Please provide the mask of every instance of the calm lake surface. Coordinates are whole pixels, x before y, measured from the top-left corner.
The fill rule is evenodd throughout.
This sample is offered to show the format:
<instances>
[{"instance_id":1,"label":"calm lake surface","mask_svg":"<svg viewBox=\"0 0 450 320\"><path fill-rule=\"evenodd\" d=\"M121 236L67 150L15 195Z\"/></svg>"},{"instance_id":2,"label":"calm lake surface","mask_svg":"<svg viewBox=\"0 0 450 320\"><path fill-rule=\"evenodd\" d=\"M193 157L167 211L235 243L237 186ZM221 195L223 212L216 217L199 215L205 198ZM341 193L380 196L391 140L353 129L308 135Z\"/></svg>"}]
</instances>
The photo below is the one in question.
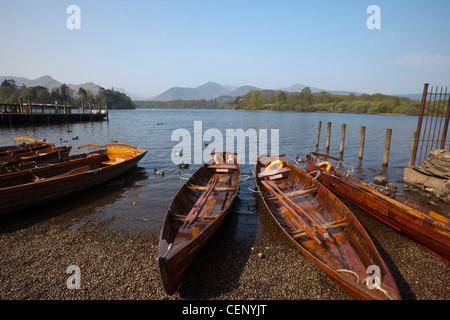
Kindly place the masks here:
<instances>
[{"instance_id":1,"label":"calm lake surface","mask_svg":"<svg viewBox=\"0 0 450 320\"><path fill-rule=\"evenodd\" d=\"M0 127L0 145L14 144L13 138L21 136L52 141L57 145L72 144L72 154L80 153L77 147L86 144L106 144L113 140L134 145L148 151L147 155L139 162L138 167L119 179L61 202L45 205L33 210L44 216L63 215L74 221L74 228L80 223L111 218L113 227L128 231L138 230L142 228L159 231L171 201L185 181L179 178L178 171L184 177L188 177L199 168L201 164L191 164L189 169L181 170L172 162L171 157L179 141L171 141L172 132L177 129L187 129L194 138L194 121L202 121L202 132L211 129L218 129L225 137L226 129L267 129L268 133L268 150L270 154L270 129L279 129L279 152L293 158L297 156L302 157L315 150L318 122L322 120L322 127L319 148L319 152L325 152L326 122L332 122L332 129L330 154L338 157L342 123L347 124L344 158L346 164L355 167L355 175L371 183L375 176L383 172L382 162L386 129L393 128L389 166L384 173L391 183L395 183L401 193L403 170L408 164L413 133L417 125L417 117L385 115L259 112L224 110L163 110L137 109L135 110L110 110L109 121L100 122L16 127ZM253 235L259 224L257 196L248 189L248 183L251 188L255 187L254 176L242 183L233 212L238 215L235 237L243 239ZM367 127L363 163L358 167L358 156L361 126ZM245 163L241 165L242 179L254 168L254 164L248 164L248 154ZM156 176L153 172L155 168L165 170L165 177ZM304 169L304 164L300 162L300 168ZM61 143L60 138L68 141Z\"/></svg>"}]
</instances>

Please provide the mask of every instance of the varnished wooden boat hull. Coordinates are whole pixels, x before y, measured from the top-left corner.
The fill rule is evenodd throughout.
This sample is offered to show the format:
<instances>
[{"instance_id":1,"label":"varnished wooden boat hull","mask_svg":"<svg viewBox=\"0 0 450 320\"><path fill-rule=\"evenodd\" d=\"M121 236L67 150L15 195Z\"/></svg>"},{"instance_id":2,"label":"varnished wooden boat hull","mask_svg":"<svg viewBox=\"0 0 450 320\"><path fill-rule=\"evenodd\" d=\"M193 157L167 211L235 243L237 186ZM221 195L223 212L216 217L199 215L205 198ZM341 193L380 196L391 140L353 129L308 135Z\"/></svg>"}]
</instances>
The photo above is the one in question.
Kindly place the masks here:
<instances>
[{"instance_id":1,"label":"varnished wooden boat hull","mask_svg":"<svg viewBox=\"0 0 450 320\"><path fill-rule=\"evenodd\" d=\"M178 290L186 271L195 258L217 229L225 218L234 201L238 191L240 175L240 168L237 163L234 169L227 171L219 169L210 169L211 163L207 163L194 173L191 177L182 187L172 202L170 206L161 230L159 246L158 265L159 272L164 291L170 296ZM220 191L211 191L210 195L205 194L210 183L217 176L220 182L212 190L222 190ZM187 222L195 207L200 208L198 218L194 219L190 225ZM203 196L205 200L203 205L199 206ZM192 190L192 186L199 186L198 190Z\"/></svg>"},{"instance_id":2,"label":"varnished wooden boat hull","mask_svg":"<svg viewBox=\"0 0 450 320\"><path fill-rule=\"evenodd\" d=\"M0 174L5 173L31 168L37 166L41 164L50 163L60 162L68 160L69 156L72 146L69 145L61 147L55 147L37 150L29 152L22 152L14 154L7 156L0 157Z\"/></svg>"},{"instance_id":3,"label":"varnished wooden boat hull","mask_svg":"<svg viewBox=\"0 0 450 320\"><path fill-rule=\"evenodd\" d=\"M364 182L354 176L348 175L340 170L337 170L335 174L320 174L318 180L331 190L359 207L368 213L392 227L420 244L446 261L450 263L450 230L449 219L418 205L413 203L409 203L405 200L388 192L383 193L369 186ZM321 170L314 158L308 155L306 161L306 167L307 171ZM334 166L330 171L331 173L335 172Z\"/></svg>"},{"instance_id":4,"label":"varnished wooden boat hull","mask_svg":"<svg viewBox=\"0 0 450 320\"><path fill-rule=\"evenodd\" d=\"M6 156L18 153L25 152L29 152L49 148L55 145L51 142L32 142L30 143L24 143L16 145L5 146L1 146L0 149L0 158L4 156Z\"/></svg>"},{"instance_id":5,"label":"varnished wooden boat hull","mask_svg":"<svg viewBox=\"0 0 450 320\"><path fill-rule=\"evenodd\" d=\"M70 161L29 170L0 175L0 214L21 210L52 201L62 199L113 179L125 173L137 164L145 155L147 151L137 149L140 151L135 157L118 163L113 165L105 165L101 163L109 160L102 150L88 154L80 155L72 157Z\"/></svg>"},{"instance_id":6,"label":"varnished wooden boat hull","mask_svg":"<svg viewBox=\"0 0 450 320\"><path fill-rule=\"evenodd\" d=\"M284 161L284 168L290 170L281 174L275 174L264 177L259 175L265 170L259 159L256 165L256 185L269 212L288 238L302 253L323 270L345 289L354 299L401 299L395 282L390 272L367 233L348 208L327 189L298 168ZM381 290L374 288L370 289L362 279L371 280L370 266L376 266L380 269L381 283ZM275 191L274 185L282 192ZM321 232L328 233L325 237ZM309 228L311 233L305 232Z\"/></svg>"}]
</instances>

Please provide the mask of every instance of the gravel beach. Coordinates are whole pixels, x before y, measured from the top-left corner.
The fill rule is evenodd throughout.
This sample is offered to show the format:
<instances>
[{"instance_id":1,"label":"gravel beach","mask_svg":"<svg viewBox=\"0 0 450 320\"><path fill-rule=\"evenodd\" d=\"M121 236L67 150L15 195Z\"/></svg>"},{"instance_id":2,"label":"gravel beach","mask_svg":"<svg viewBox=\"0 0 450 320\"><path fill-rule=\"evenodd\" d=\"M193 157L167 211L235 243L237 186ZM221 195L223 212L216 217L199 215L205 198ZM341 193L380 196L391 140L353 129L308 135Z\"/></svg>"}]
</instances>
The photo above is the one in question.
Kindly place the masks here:
<instances>
[{"instance_id":1,"label":"gravel beach","mask_svg":"<svg viewBox=\"0 0 450 320\"><path fill-rule=\"evenodd\" d=\"M235 239L236 227L239 213L231 212L222 225L188 270L178 293L170 297L164 293L160 284L156 263L159 235L157 231L121 231L113 228L114 218L99 220L94 217L69 217L60 213L51 216L32 212L19 215L12 215L0 218L0 300L44 299L121 300L199 299L226 300L262 299L303 300L347 300L351 298L346 292L321 270L306 258L286 239L260 201L258 201L259 224L256 233L246 239ZM398 287L404 299L433 300L450 300L449 264L402 235L354 207L348 205L366 228L397 282ZM66 269L72 265L79 266L81 278L80 289L68 289L67 282L70 276Z\"/></svg>"}]
</instances>

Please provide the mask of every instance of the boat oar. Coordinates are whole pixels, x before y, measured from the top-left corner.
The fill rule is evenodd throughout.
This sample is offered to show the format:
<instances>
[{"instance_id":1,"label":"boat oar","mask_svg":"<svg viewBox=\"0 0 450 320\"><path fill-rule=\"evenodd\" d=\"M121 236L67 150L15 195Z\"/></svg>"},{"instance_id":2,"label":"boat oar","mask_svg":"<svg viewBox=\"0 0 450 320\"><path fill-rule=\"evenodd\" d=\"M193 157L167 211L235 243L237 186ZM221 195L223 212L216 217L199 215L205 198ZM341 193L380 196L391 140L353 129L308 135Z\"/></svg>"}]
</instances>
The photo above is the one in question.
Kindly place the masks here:
<instances>
[{"instance_id":1,"label":"boat oar","mask_svg":"<svg viewBox=\"0 0 450 320\"><path fill-rule=\"evenodd\" d=\"M334 242L334 240L327 231L323 229L320 225L315 219L315 218L309 215L296 204L278 188L274 182L271 182L273 186L273 188L294 208L296 212L302 216L307 219L307 220L320 235L331 242ZM268 186L271 183L267 183Z\"/></svg>"},{"instance_id":2,"label":"boat oar","mask_svg":"<svg viewBox=\"0 0 450 320\"><path fill-rule=\"evenodd\" d=\"M190 227L190 226L196 218L200 212L209 196L214 189L218 181L219 176L217 175L208 182L207 188L201 195L190 211L188 215L187 215L182 227Z\"/></svg>"},{"instance_id":3,"label":"boat oar","mask_svg":"<svg viewBox=\"0 0 450 320\"><path fill-rule=\"evenodd\" d=\"M13 139L14 141L23 140L27 140L32 142L36 142L36 140L31 138L25 137L17 137Z\"/></svg>"},{"instance_id":4,"label":"boat oar","mask_svg":"<svg viewBox=\"0 0 450 320\"><path fill-rule=\"evenodd\" d=\"M129 147L127 148L138 149L134 146L129 144L121 143L108 143L110 144L105 144L105 147L116 146Z\"/></svg>"},{"instance_id":5,"label":"boat oar","mask_svg":"<svg viewBox=\"0 0 450 320\"><path fill-rule=\"evenodd\" d=\"M322 245L322 242L318 239L317 234L303 218L302 216L298 215L294 209L290 207L276 191L265 181L261 181L264 186L274 194L274 195L281 203L293 216L297 218L299 223L306 233L320 245Z\"/></svg>"},{"instance_id":6,"label":"boat oar","mask_svg":"<svg viewBox=\"0 0 450 320\"><path fill-rule=\"evenodd\" d=\"M87 144L85 145L79 146L78 149L81 149L86 147L90 147L103 148L101 145L93 144Z\"/></svg>"}]
</instances>

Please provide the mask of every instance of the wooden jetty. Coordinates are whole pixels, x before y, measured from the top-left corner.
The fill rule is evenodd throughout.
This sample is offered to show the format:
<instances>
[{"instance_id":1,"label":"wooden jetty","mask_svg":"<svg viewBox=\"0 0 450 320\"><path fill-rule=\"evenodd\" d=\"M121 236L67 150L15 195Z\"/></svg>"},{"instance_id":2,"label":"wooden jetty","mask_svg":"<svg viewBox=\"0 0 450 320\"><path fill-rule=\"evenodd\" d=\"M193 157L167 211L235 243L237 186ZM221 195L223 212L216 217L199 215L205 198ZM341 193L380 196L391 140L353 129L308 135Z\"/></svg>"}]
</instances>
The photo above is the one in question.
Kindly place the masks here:
<instances>
[{"instance_id":1,"label":"wooden jetty","mask_svg":"<svg viewBox=\"0 0 450 320\"><path fill-rule=\"evenodd\" d=\"M76 122L101 121L105 119L109 120L108 115L108 109L107 104L102 110L101 106L82 103L80 106L68 105L65 101L62 105L57 103L53 104L42 104L32 103L29 99L27 103L23 103L21 99L19 99L19 103L0 103L0 125L28 124L41 123L63 123Z\"/></svg>"}]
</instances>

